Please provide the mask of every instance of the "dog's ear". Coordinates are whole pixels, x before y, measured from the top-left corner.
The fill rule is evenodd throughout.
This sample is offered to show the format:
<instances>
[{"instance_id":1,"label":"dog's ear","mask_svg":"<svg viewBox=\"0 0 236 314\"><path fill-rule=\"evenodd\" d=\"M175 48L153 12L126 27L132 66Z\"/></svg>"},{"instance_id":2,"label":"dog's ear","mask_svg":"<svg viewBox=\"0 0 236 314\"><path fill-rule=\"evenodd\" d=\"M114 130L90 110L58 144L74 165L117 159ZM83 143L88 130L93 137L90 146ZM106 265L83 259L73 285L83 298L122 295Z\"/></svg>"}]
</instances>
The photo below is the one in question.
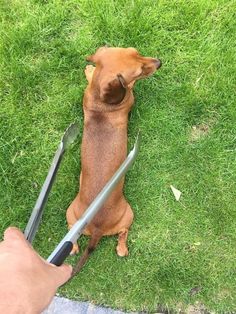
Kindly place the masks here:
<instances>
[{"instance_id":1,"label":"dog's ear","mask_svg":"<svg viewBox=\"0 0 236 314\"><path fill-rule=\"evenodd\" d=\"M100 97L103 102L111 105L115 105L121 103L125 96L126 92L126 87L127 89L126 83L123 76L120 74L118 74L114 79L110 81L103 84L101 84L105 86L100 86Z\"/></svg>"},{"instance_id":2,"label":"dog's ear","mask_svg":"<svg viewBox=\"0 0 236 314\"><path fill-rule=\"evenodd\" d=\"M96 62L95 59L96 61L95 54L94 54L86 57L86 61L89 61L95 63Z\"/></svg>"},{"instance_id":3,"label":"dog's ear","mask_svg":"<svg viewBox=\"0 0 236 314\"><path fill-rule=\"evenodd\" d=\"M105 46L102 46L104 47L101 47L98 49L97 50L95 53L87 57L86 60L94 63L97 63L100 59L104 51L109 47Z\"/></svg>"}]
</instances>

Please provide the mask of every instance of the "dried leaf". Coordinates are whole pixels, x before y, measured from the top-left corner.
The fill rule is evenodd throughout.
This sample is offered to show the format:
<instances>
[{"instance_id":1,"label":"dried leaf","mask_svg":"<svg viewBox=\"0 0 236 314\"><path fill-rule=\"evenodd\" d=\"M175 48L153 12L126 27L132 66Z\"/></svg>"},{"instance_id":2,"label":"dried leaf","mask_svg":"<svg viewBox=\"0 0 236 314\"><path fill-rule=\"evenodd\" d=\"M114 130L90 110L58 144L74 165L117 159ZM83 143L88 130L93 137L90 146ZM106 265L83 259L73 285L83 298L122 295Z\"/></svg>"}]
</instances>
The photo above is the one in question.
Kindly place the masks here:
<instances>
[{"instance_id":1,"label":"dried leaf","mask_svg":"<svg viewBox=\"0 0 236 314\"><path fill-rule=\"evenodd\" d=\"M170 187L173 193L176 200L177 201L179 201L181 194L182 194L181 191L180 191L173 186L171 184Z\"/></svg>"}]
</instances>

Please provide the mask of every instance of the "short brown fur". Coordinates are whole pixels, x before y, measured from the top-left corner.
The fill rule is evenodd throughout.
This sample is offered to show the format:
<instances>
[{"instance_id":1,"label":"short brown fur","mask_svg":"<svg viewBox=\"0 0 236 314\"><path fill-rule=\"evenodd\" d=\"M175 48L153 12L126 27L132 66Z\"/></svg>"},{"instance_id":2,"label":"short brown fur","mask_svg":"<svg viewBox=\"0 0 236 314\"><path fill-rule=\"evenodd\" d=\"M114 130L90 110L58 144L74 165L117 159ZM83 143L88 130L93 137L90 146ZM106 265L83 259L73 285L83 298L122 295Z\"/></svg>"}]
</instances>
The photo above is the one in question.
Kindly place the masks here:
<instances>
[{"instance_id":1,"label":"short brown fur","mask_svg":"<svg viewBox=\"0 0 236 314\"><path fill-rule=\"evenodd\" d=\"M85 74L88 81L88 85L85 91L83 103L84 115L84 127L81 152L81 161L80 190L78 194L67 210L67 221L70 228L80 217L125 159L127 154L127 134L128 114L134 102L132 89L136 80L149 76L155 72L161 65L160 60L152 58L146 58L142 56L133 48L111 48L103 47L98 49L94 55L88 57L88 60L95 63L96 67L88 65L85 70ZM102 236L118 234L118 244L116 249L119 256L124 256L128 255L128 249L126 243L129 229L133 219L133 211L123 195L123 190L124 178L112 193L102 208L85 230L83 234L91 236L88 246L75 269L74 274L79 271L85 262L89 255L94 249ZM76 243L73 248L72 253L77 253L79 249Z\"/></svg>"}]
</instances>

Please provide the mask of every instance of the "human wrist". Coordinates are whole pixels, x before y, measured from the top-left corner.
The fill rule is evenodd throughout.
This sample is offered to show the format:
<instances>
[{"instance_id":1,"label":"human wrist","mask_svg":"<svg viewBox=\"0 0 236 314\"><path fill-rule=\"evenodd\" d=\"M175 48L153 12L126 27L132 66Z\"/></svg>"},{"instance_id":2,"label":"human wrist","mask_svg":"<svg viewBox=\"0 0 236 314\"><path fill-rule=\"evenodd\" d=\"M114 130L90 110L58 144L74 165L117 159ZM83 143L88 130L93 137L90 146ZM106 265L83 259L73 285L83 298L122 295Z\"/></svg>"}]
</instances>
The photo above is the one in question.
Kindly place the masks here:
<instances>
[{"instance_id":1,"label":"human wrist","mask_svg":"<svg viewBox=\"0 0 236 314\"><path fill-rule=\"evenodd\" d=\"M0 313L17 314L33 314L40 313L40 311L38 311L33 307L32 300L30 300L30 297L23 287L17 287L17 285L12 285L8 283L6 283L5 287L1 285L0 290L1 299L0 302Z\"/></svg>"}]
</instances>

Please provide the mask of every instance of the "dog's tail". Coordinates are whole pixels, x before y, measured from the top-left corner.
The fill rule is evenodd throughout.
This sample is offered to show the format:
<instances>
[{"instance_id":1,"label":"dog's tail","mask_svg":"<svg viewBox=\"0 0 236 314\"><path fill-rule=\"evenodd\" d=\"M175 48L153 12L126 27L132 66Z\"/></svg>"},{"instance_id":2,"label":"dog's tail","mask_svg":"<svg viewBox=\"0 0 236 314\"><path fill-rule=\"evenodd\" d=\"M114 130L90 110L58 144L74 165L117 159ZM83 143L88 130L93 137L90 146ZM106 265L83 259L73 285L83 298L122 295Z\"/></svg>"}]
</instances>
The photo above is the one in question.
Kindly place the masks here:
<instances>
[{"instance_id":1,"label":"dog's tail","mask_svg":"<svg viewBox=\"0 0 236 314\"><path fill-rule=\"evenodd\" d=\"M102 236L102 232L100 230L96 229L92 234L87 247L77 263L73 269L71 278L75 276L76 274L80 272L81 269L86 262L92 252L94 251Z\"/></svg>"}]
</instances>

